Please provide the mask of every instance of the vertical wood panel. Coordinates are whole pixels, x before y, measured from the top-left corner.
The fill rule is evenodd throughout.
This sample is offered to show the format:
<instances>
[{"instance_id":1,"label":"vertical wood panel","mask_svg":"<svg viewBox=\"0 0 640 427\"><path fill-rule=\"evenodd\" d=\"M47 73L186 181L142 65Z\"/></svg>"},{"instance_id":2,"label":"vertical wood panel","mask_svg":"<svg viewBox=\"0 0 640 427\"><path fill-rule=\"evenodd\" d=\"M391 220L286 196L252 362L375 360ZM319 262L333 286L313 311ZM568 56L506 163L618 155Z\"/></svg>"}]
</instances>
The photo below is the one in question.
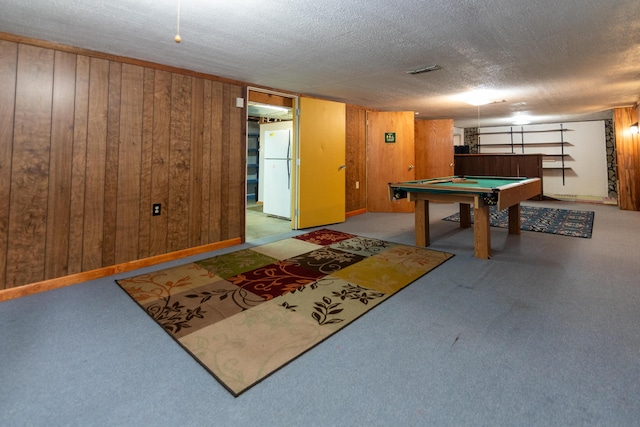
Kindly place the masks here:
<instances>
[{"instance_id":1,"label":"vertical wood panel","mask_svg":"<svg viewBox=\"0 0 640 427\"><path fill-rule=\"evenodd\" d=\"M216 241L223 240L222 231L222 190L226 177L223 168L223 147L224 147L222 126L223 122L223 93L224 85L219 82L212 82L212 111L211 156L210 167L211 173L210 196L210 228L209 241Z\"/></svg>"},{"instance_id":2,"label":"vertical wood panel","mask_svg":"<svg viewBox=\"0 0 640 427\"><path fill-rule=\"evenodd\" d=\"M53 51L32 46L20 45L18 55L12 170L10 203L11 207L9 219L9 243L7 253L7 287L44 280L44 269L48 183L51 130L51 113L54 57Z\"/></svg>"},{"instance_id":3,"label":"vertical wood panel","mask_svg":"<svg viewBox=\"0 0 640 427\"><path fill-rule=\"evenodd\" d=\"M103 252L103 265L115 265L116 241L117 201L117 195L119 160L119 141L121 110L122 64L111 61L110 63L109 80L109 97L107 127L107 140L104 203L105 212L104 217Z\"/></svg>"},{"instance_id":4,"label":"vertical wood panel","mask_svg":"<svg viewBox=\"0 0 640 427\"><path fill-rule=\"evenodd\" d=\"M615 131L616 137L616 149L619 191L619 205L621 210L627 210L640 211L640 135L636 134L632 135L629 130L630 125L638 121L637 112L632 108L618 108L614 110Z\"/></svg>"},{"instance_id":5,"label":"vertical wood panel","mask_svg":"<svg viewBox=\"0 0 640 427\"><path fill-rule=\"evenodd\" d=\"M150 256L166 253L167 249L169 174L169 156L171 113L171 85L172 77L171 73L156 70L154 81L154 100L152 172L151 204L160 203L162 208L162 215L151 217L150 234Z\"/></svg>"},{"instance_id":6,"label":"vertical wood panel","mask_svg":"<svg viewBox=\"0 0 640 427\"><path fill-rule=\"evenodd\" d=\"M365 110L351 106L346 106L346 150L345 154L347 167L345 171L346 193L346 200L345 204L347 212L355 211L366 208L366 116Z\"/></svg>"},{"instance_id":7,"label":"vertical wood panel","mask_svg":"<svg viewBox=\"0 0 640 427\"><path fill-rule=\"evenodd\" d=\"M144 74L142 132L141 165L140 186L140 200L139 204L140 214L139 245L138 257L142 258L149 257L150 253L150 233L152 205L151 197L152 185L153 141L154 87L154 70L149 68L144 68Z\"/></svg>"},{"instance_id":8,"label":"vertical wood panel","mask_svg":"<svg viewBox=\"0 0 640 427\"><path fill-rule=\"evenodd\" d=\"M169 187L168 220L168 251L174 251L187 247L188 243L189 184L190 164L190 139L191 91L191 77L175 74L172 78L171 109L171 125Z\"/></svg>"},{"instance_id":9,"label":"vertical wood panel","mask_svg":"<svg viewBox=\"0 0 640 427\"><path fill-rule=\"evenodd\" d=\"M220 229L222 239L228 239L230 234L229 231L229 216L231 207L229 203L230 191L229 185L230 181L230 169L229 165L230 155L230 130L229 126L230 120L230 112L229 108L231 95L229 84L223 84L221 109L223 126L222 127L221 141L222 147L221 156L220 187Z\"/></svg>"},{"instance_id":10,"label":"vertical wood panel","mask_svg":"<svg viewBox=\"0 0 640 427\"><path fill-rule=\"evenodd\" d=\"M70 232L69 239L68 274L82 272L82 231L84 226L85 179L86 167L88 120L90 59L85 56L77 56L75 91L73 137L71 183L71 193L69 219Z\"/></svg>"},{"instance_id":11,"label":"vertical wood panel","mask_svg":"<svg viewBox=\"0 0 640 427\"><path fill-rule=\"evenodd\" d=\"M103 266L103 246L106 167L107 128L108 110L109 74L109 61L92 58L90 62L90 70L88 120L86 164L83 246L83 254L82 267L83 271L99 268Z\"/></svg>"},{"instance_id":12,"label":"vertical wood panel","mask_svg":"<svg viewBox=\"0 0 640 427\"><path fill-rule=\"evenodd\" d=\"M212 127L212 112L211 81L207 80L204 82L203 111L203 149L201 162L203 171L202 178L202 186L201 190L202 194L201 235L201 242L204 244L211 242L209 233L210 229L210 199L211 177Z\"/></svg>"},{"instance_id":13,"label":"vertical wood panel","mask_svg":"<svg viewBox=\"0 0 640 427\"><path fill-rule=\"evenodd\" d=\"M0 84L0 289L6 288L7 252L7 247L9 240L9 226L10 196L13 138L15 98L17 70L18 44L9 42L0 41Z\"/></svg>"},{"instance_id":14,"label":"vertical wood panel","mask_svg":"<svg viewBox=\"0 0 640 427\"><path fill-rule=\"evenodd\" d=\"M115 235L115 263L120 263L137 259L138 255L139 241L140 211L140 185L142 150L142 124L143 102L144 72L142 67L126 64L122 65L118 155L117 208Z\"/></svg>"},{"instance_id":15,"label":"vertical wood panel","mask_svg":"<svg viewBox=\"0 0 640 427\"><path fill-rule=\"evenodd\" d=\"M202 224L202 191L203 169L202 159L203 153L203 120L204 84L203 80L199 78L194 78L192 82L192 103L191 126L190 191L189 192L190 196L189 211L189 246L198 246L202 244L201 236L200 236Z\"/></svg>"},{"instance_id":16,"label":"vertical wood panel","mask_svg":"<svg viewBox=\"0 0 640 427\"><path fill-rule=\"evenodd\" d=\"M76 72L76 55L62 52L55 52L52 116L51 123L51 144L53 148L50 154L48 207L47 217L47 232L45 266L45 278L52 278L68 275L69 236L70 232L70 215L72 172L74 112Z\"/></svg>"},{"instance_id":17,"label":"vertical wood panel","mask_svg":"<svg viewBox=\"0 0 640 427\"><path fill-rule=\"evenodd\" d=\"M243 88L235 85L229 85L230 93L229 103L226 104L230 111L229 126L229 179L230 177L229 190L228 231L227 238L244 237L245 229L244 221L245 217L246 190L246 115L243 108L236 107L235 99L243 97Z\"/></svg>"}]
</instances>

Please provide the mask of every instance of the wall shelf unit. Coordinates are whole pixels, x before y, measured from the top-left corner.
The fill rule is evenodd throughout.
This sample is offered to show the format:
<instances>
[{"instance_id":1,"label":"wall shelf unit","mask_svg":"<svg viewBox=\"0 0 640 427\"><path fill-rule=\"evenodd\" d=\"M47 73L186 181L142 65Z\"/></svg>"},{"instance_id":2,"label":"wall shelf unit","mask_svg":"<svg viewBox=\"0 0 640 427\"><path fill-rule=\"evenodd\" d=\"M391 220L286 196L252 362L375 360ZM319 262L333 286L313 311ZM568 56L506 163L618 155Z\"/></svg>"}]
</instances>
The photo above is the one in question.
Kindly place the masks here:
<instances>
[{"instance_id":1,"label":"wall shelf unit","mask_svg":"<svg viewBox=\"0 0 640 427\"><path fill-rule=\"evenodd\" d=\"M573 130L564 127L562 123L556 127L545 129L535 129L525 130L524 126L518 127L511 127L507 130L481 132L480 129L477 134L477 153L482 154L542 154L545 163L554 163L554 165L542 166L542 170L560 170L562 174L562 184L565 185L566 171L571 169L566 162L573 160L569 154L565 152L565 148L573 146L566 138L566 133ZM481 151L484 147L487 151Z\"/></svg>"},{"instance_id":2,"label":"wall shelf unit","mask_svg":"<svg viewBox=\"0 0 640 427\"><path fill-rule=\"evenodd\" d=\"M247 200L252 200L258 202L259 175L259 133L248 133L248 143L247 147L246 184L247 185L246 194Z\"/></svg>"}]
</instances>

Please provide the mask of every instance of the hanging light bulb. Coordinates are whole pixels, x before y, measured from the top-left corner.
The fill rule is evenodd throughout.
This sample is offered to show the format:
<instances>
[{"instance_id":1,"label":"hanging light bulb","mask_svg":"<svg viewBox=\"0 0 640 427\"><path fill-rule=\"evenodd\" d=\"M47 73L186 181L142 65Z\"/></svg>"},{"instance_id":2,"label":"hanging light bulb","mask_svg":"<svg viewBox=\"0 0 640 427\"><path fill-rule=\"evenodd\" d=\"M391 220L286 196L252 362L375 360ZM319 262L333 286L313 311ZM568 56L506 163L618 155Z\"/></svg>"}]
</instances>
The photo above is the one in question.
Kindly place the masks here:
<instances>
[{"instance_id":1,"label":"hanging light bulb","mask_svg":"<svg viewBox=\"0 0 640 427\"><path fill-rule=\"evenodd\" d=\"M178 0L177 19L177 33L174 39L174 40L176 43L180 43L182 40L180 34L180 0Z\"/></svg>"}]
</instances>

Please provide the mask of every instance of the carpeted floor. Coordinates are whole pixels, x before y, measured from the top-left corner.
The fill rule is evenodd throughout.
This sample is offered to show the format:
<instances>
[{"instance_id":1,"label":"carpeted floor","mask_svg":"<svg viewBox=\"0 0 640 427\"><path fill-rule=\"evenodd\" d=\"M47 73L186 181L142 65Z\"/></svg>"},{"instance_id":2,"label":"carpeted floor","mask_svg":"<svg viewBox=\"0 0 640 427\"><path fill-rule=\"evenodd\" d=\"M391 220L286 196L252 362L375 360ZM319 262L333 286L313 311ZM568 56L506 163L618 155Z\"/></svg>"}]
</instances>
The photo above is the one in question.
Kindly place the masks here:
<instances>
[{"instance_id":1,"label":"carpeted floor","mask_svg":"<svg viewBox=\"0 0 640 427\"><path fill-rule=\"evenodd\" d=\"M116 281L159 325L226 387L235 397L361 316L403 288L453 256L449 253L395 243L327 229L321 230L155 272Z\"/></svg>"},{"instance_id":2,"label":"carpeted floor","mask_svg":"<svg viewBox=\"0 0 640 427\"><path fill-rule=\"evenodd\" d=\"M571 210L539 207L527 206L522 205L521 208L521 229L525 231L531 231L585 238L591 238L592 234L594 215L594 211ZM508 228L508 209L498 211L496 207L491 207L490 220L491 227ZM442 219L448 221L460 222L459 212ZM471 210L471 220L473 223L473 210Z\"/></svg>"},{"instance_id":3,"label":"carpeted floor","mask_svg":"<svg viewBox=\"0 0 640 427\"><path fill-rule=\"evenodd\" d=\"M507 229L491 229L492 259L474 258L473 229L462 229L455 223L440 220L458 210L457 204L430 203L430 248L456 255L403 289L370 312L236 398L215 380L114 282L299 235L312 230L292 230L285 236L266 238L215 251L7 301L0 303L0 427L101 426L157 427L162 425L254 427L289 426L322 427L452 426L533 427L564 426L637 426L640 418L640 309L638 245L640 238L640 213L609 205L548 201L527 201L531 206L594 211L597 218L591 239L563 237L545 233L508 234ZM415 243L414 214L369 212L330 226L333 230L408 245Z\"/></svg>"}]
</instances>

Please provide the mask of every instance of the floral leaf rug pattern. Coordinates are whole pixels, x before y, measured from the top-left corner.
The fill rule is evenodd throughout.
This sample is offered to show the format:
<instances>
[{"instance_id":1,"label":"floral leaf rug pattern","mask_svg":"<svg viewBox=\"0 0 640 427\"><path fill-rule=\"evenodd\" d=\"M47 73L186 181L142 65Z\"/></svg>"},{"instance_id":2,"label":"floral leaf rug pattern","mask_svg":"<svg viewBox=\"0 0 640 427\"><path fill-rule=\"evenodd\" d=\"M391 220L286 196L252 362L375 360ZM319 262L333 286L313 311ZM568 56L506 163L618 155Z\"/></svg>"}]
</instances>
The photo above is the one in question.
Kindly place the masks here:
<instances>
[{"instance_id":1,"label":"floral leaf rug pattern","mask_svg":"<svg viewBox=\"0 0 640 427\"><path fill-rule=\"evenodd\" d=\"M526 206L521 205L521 230L539 232L591 239L595 212L591 211L572 210ZM499 210L493 205L490 209L490 226L501 228L508 228L508 209ZM442 219L447 221L460 222L459 212ZM471 222L473 222L473 210L471 210Z\"/></svg>"},{"instance_id":2,"label":"floral leaf rug pattern","mask_svg":"<svg viewBox=\"0 0 640 427\"><path fill-rule=\"evenodd\" d=\"M236 397L292 360L310 349L454 255L448 253L394 243L321 228L309 233L163 270L116 281L120 286L150 316L226 388Z\"/></svg>"}]
</instances>

